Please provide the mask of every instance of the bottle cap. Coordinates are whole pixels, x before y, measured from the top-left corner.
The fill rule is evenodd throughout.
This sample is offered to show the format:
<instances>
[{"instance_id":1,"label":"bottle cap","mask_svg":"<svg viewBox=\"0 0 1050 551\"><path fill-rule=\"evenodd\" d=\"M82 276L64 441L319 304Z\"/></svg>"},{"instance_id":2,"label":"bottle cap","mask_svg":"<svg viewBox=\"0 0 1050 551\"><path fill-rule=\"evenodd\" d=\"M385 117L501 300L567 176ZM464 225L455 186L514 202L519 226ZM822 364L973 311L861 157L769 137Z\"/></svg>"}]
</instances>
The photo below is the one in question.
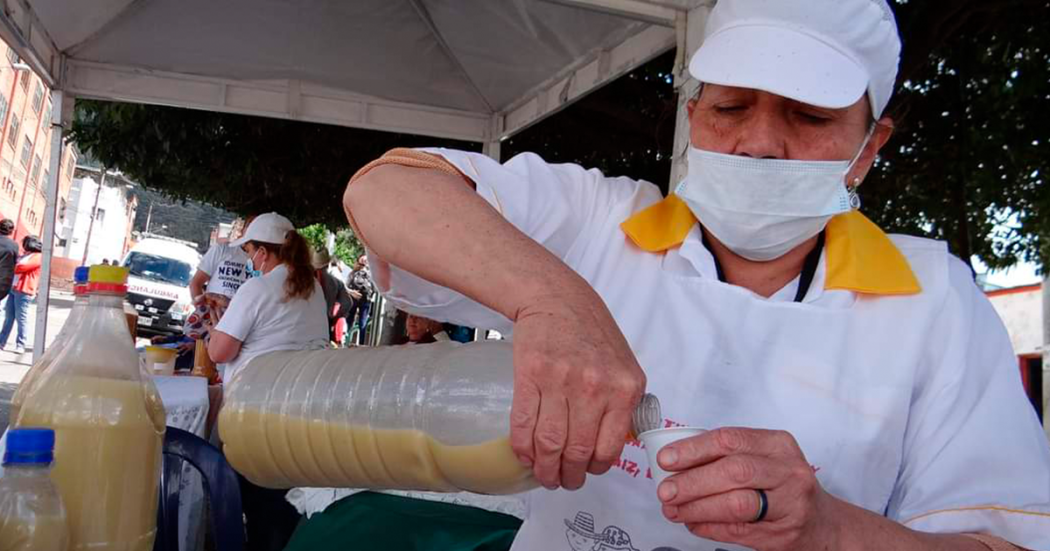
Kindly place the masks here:
<instances>
[{"instance_id":1,"label":"bottle cap","mask_svg":"<svg viewBox=\"0 0 1050 551\"><path fill-rule=\"evenodd\" d=\"M41 464L46 465L52 463L55 440L55 435L53 429L43 428L20 428L8 430L6 449L3 459L3 465L32 464Z\"/></svg>"},{"instance_id":2,"label":"bottle cap","mask_svg":"<svg viewBox=\"0 0 1050 551\"><path fill-rule=\"evenodd\" d=\"M120 266L98 265L90 266L89 279L89 289L93 292L126 293L127 289L126 285L129 271L128 269Z\"/></svg>"},{"instance_id":3,"label":"bottle cap","mask_svg":"<svg viewBox=\"0 0 1050 551\"><path fill-rule=\"evenodd\" d=\"M87 284L89 280L89 267L85 266L80 266L75 269L74 274L74 284Z\"/></svg>"},{"instance_id":4,"label":"bottle cap","mask_svg":"<svg viewBox=\"0 0 1050 551\"><path fill-rule=\"evenodd\" d=\"M104 283L120 285L125 285L128 277L128 269L120 266L98 265L90 266L89 277L90 283Z\"/></svg>"}]
</instances>

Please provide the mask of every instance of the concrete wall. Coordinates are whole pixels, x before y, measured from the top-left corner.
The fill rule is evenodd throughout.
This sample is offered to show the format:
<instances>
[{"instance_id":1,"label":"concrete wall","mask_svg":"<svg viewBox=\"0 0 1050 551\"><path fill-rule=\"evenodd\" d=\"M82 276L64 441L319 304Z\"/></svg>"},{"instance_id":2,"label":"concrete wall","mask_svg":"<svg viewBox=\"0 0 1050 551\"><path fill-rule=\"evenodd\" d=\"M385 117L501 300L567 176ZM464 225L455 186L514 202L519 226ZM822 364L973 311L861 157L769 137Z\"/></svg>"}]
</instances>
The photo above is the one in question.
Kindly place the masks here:
<instances>
[{"instance_id":1,"label":"concrete wall","mask_svg":"<svg viewBox=\"0 0 1050 551\"><path fill-rule=\"evenodd\" d=\"M1040 354L1043 338L1043 326L1042 292L1040 284L1023 287L993 291L986 294L1006 326L1016 354Z\"/></svg>"}]
</instances>

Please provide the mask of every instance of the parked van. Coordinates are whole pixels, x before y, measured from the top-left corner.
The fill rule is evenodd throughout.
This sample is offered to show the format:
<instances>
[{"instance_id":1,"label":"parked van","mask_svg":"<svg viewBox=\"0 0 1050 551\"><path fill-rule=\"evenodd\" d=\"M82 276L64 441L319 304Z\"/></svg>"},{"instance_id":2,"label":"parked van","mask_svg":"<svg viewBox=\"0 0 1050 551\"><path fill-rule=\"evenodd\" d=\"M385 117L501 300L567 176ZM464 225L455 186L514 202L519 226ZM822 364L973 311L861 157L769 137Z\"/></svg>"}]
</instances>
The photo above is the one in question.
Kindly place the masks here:
<instances>
[{"instance_id":1,"label":"parked van","mask_svg":"<svg viewBox=\"0 0 1050 551\"><path fill-rule=\"evenodd\" d=\"M202 257L196 250L180 241L151 237L138 242L128 253L121 264L129 270L127 301L138 311L138 333L143 336L181 334L184 320L194 310L188 286Z\"/></svg>"}]
</instances>

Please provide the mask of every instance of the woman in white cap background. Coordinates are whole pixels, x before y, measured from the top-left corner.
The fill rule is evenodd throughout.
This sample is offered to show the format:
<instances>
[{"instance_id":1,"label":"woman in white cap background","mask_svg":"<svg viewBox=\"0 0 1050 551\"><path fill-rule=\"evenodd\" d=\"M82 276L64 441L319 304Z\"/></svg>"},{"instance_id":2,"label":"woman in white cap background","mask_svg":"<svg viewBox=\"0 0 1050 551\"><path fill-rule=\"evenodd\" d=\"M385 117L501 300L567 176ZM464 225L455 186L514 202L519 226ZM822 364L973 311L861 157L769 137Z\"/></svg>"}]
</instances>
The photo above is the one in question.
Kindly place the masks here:
<instances>
[{"instance_id":1,"label":"woman in white cap background","mask_svg":"<svg viewBox=\"0 0 1050 551\"><path fill-rule=\"evenodd\" d=\"M854 194L892 133L893 121L883 115L895 83L901 45L892 13L884 0L719 0L708 18L707 36L688 67L703 88L690 103L689 176L665 199L654 185L521 154L502 165L482 155L442 149L392 151L356 174L343 197L347 216L369 249L378 288L398 307L429 318L513 333L516 381L510 440L518 456L547 488L528 493L529 511L512 549L566 549L563 525L581 512L624 533L637 549L758 550L842 549L918 550L1050 549L1050 447L1025 399L1006 330L966 269L939 241L887 235L861 214ZM666 422L715 429L663 449L660 466L676 473L657 487L648 478L645 450L622 439L643 390L659 396Z\"/></svg>"},{"instance_id":2,"label":"woman in white cap background","mask_svg":"<svg viewBox=\"0 0 1050 551\"><path fill-rule=\"evenodd\" d=\"M324 295L314 273L310 246L296 231L288 219L276 213L268 213L255 218L241 237L230 246L243 248L248 258L248 270L258 275L241 285L219 323L212 332L208 350L212 361L229 364L223 379L230 385L235 376L253 357L272 351L318 349L327 346L329 335Z\"/></svg>"},{"instance_id":3,"label":"woman in white cap background","mask_svg":"<svg viewBox=\"0 0 1050 551\"><path fill-rule=\"evenodd\" d=\"M325 298L314 273L309 245L296 231L288 219L276 213L268 213L255 217L241 237L230 244L243 249L248 259L247 269L254 275L240 286L219 322L211 332L208 351L213 362L228 364L223 375L226 387L236 383L236 375L254 357L273 351L319 349L327 346L329 334ZM254 550L281 550L289 539L299 520L298 512L284 499L286 491L258 487L238 474L245 514L247 545Z\"/></svg>"}]
</instances>

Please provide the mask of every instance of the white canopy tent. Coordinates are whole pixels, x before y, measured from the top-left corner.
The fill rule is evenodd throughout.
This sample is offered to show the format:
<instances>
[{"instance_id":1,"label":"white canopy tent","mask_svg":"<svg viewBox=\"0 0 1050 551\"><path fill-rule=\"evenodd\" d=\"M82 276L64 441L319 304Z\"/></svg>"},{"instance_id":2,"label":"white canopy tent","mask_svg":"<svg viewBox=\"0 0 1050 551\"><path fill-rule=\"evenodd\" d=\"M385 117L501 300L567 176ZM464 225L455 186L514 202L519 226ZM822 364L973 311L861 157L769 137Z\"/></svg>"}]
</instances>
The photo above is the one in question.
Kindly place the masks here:
<instances>
[{"instance_id":1,"label":"white canopy tent","mask_svg":"<svg viewBox=\"0 0 1050 551\"><path fill-rule=\"evenodd\" d=\"M74 97L156 104L273 117L483 142L486 153L498 158L500 141L552 114L595 89L677 45L677 86L691 87L683 62L697 46L713 0L225 0L219 3L205 0L3 0L0 34L53 89L52 152L43 243L45 247L34 351L37 358L44 348L61 144L72 117ZM676 143L687 138L682 127L676 136Z\"/></svg>"}]
</instances>

